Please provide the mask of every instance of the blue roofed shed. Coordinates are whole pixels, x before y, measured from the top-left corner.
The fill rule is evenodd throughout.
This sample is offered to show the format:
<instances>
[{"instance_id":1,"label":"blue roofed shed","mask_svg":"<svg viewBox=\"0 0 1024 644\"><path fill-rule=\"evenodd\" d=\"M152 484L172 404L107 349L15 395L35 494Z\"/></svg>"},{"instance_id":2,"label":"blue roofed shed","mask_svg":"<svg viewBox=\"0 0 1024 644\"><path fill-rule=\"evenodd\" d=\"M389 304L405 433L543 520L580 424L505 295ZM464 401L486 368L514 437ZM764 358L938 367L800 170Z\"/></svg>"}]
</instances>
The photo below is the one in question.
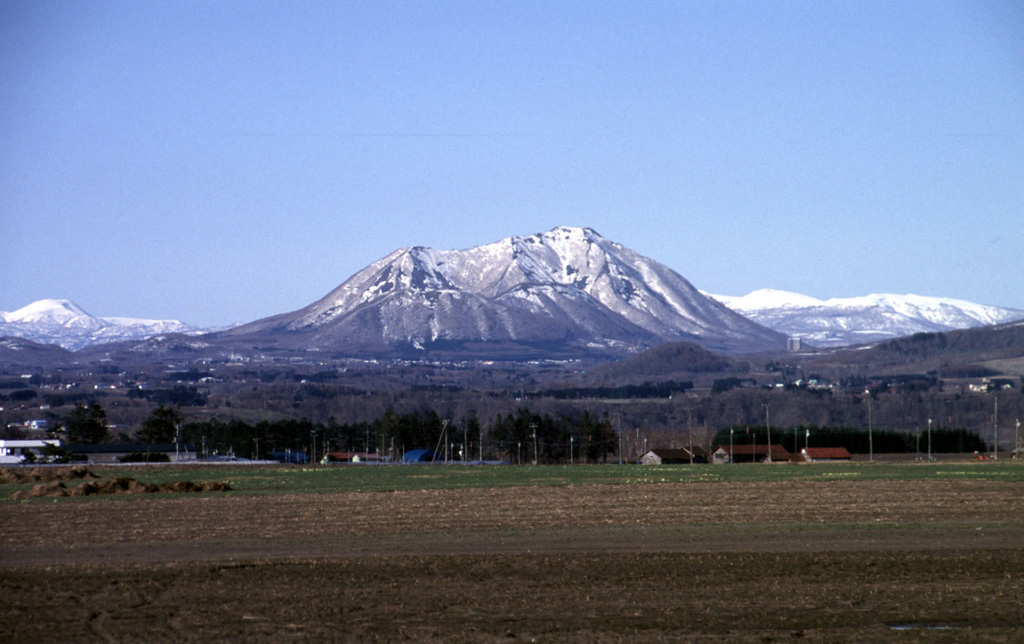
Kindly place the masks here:
<instances>
[{"instance_id":1,"label":"blue roofed shed","mask_svg":"<svg viewBox=\"0 0 1024 644\"><path fill-rule=\"evenodd\" d=\"M432 450L422 449L418 449L416 450L410 450L403 455L402 463L429 463L434 461L436 456Z\"/></svg>"}]
</instances>

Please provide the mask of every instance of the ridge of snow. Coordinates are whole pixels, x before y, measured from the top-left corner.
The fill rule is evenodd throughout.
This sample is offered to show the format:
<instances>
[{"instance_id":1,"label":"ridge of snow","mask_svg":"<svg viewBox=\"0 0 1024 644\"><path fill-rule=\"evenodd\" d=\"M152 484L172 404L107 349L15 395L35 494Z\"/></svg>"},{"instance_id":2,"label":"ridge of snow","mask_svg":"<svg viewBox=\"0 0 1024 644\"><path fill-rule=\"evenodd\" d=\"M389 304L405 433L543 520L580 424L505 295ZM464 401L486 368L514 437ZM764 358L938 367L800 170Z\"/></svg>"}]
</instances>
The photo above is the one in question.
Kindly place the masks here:
<instances>
[{"instance_id":1,"label":"ridge of snow","mask_svg":"<svg viewBox=\"0 0 1024 644\"><path fill-rule=\"evenodd\" d=\"M804 338L822 346L836 346L888 339L920 332L934 332L993 325L1024 318L1024 311L983 305L953 298L884 293L845 298L832 298L823 301L798 294L768 289L761 289L744 296L736 297L711 295L716 299L753 320L787 335Z\"/></svg>"},{"instance_id":2,"label":"ridge of snow","mask_svg":"<svg viewBox=\"0 0 1024 644\"><path fill-rule=\"evenodd\" d=\"M58 345L66 349L75 350L91 345L126 340L144 339L158 334L175 333L197 334L203 331L177 320L160 320L123 317L97 317L90 314L69 300L57 299L44 299L32 303L13 312L0 312L0 335L21 337L35 342Z\"/></svg>"},{"instance_id":3,"label":"ridge of snow","mask_svg":"<svg viewBox=\"0 0 1024 644\"><path fill-rule=\"evenodd\" d=\"M729 296L704 293L710 297L737 311L755 311L763 309L777 308L807 307L824 305L826 302L813 297L789 291L765 288L752 291L744 296Z\"/></svg>"}]
</instances>

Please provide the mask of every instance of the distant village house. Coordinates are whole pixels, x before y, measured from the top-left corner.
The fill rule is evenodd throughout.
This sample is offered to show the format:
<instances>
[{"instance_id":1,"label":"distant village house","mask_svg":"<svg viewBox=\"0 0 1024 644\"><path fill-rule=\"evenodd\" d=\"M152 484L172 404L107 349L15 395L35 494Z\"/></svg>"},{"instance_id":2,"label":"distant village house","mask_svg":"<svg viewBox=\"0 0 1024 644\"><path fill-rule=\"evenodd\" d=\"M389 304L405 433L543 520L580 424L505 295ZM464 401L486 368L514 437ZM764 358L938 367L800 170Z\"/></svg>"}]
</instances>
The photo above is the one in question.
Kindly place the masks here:
<instances>
[{"instance_id":1,"label":"distant village house","mask_svg":"<svg viewBox=\"0 0 1024 644\"><path fill-rule=\"evenodd\" d=\"M643 465L707 463L707 456L705 451L698 447L694 447L692 452L686 448L674 449L651 449L640 457L639 463Z\"/></svg>"}]
</instances>

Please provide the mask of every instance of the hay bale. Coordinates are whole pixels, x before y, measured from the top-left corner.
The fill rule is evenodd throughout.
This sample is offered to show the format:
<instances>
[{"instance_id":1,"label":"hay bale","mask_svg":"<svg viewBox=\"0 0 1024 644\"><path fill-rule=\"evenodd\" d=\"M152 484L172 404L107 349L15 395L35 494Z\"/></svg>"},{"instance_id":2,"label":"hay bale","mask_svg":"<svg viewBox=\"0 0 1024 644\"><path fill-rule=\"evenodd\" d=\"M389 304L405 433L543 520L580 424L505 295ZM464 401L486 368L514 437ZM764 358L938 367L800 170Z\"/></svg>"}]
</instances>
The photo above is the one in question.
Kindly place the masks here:
<instances>
[{"instance_id":1,"label":"hay bale","mask_svg":"<svg viewBox=\"0 0 1024 644\"><path fill-rule=\"evenodd\" d=\"M73 496L77 497L82 496L92 496L100 493L100 488L99 484L92 482L87 482L70 489L67 496Z\"/></svg>"},{"instance_id":2,"label":"hay bale","mask_svg":"<svg viewBox=\"0 0 1024 644\"><path fill-rule=\"evenodd\" d=\"M0 484L15 484L23 482L21 471L19 470L7 468L0 469Z\"/></svg>"},{"instance_id":3,"label":"hay bale","mask_svg":"<svg viewBox=\"0 0 1024 644\"><path fill-rule=\"evenodd\" d=\"M84 466L78 465L70 468L67 472L67 480L84 479L97 479L101 478L86 467Z\"/></svg>"},{"instance_id":4,"label":"hay bale","mask_svg":"<svg viewBox=\"0 0 1024 644\"><path fill-rule=\"evenodd\" d=\"M16 499L45 496L90 496L100 494L130 494L212 492L232 490L230 485L224 482L208 482L200 484L189 481L180 481L158 485L141 482L133 478L123 477L111 479L102 479L87 469L79 466L75 468L56 470L51 470L36 468L23 472L15 470L3 470L0 474L7 482L23 482L37 480L41 477L60 478L41 483L28 490L20 491L11 496ZM92 479L68 489L60 479Z\"/></svg>"},{"instance_id":5,"label":"hay bale","mask_svg":"<svg viewBox=\"0 0 1024 644\"><path fill-rule=\"evenodd\" d=\"M86 467L81 465L68 468L34 467L29 469L21 468L3 468L0 472L0 484L15 484L33 482L66 481L84 479L97 479L101 478Z\"/></svg>"},{"instance_id":6,"label":"hay bale","mask_svg":"<svg viewBox=\"0 0 1024 644\"><path fill-rule=\"evenodd\" d=\"M129 488L134 479L128 478L115 478L101 481L94 484L96 486L98 494L117 494L126 492Z\"/></svg>"},{"instance_id":7,"label":"hay bale","mask_svg":"<svg viewBox=\"0 0 1024 644\"><path fill-rule=\"evenodd\" d=\"M164 484L160 486L160 492L181 493L185 493L201 491L202 487L197 484L190 481L176 481L176 482Z\"/></svg>"},{"instance_id":8,"label":"hay bale","mask_svg":"<svg viewBox=\"0 0 1024 644\"><path fill-rule=\"evenodd\" d=\"M157 485L148 484L132 479L131 482L125 492L128 494L144 494L157 492L158 490Z\"/></svg>"},{"instance_id":9,"label":"hay bale","mask_svg":"<svg viewBox=\"0 0 1024 644\"><path fill-rule=\"evenodd\" d=\"M19 491L12 495L12 498L19 499L34 497L59 497L68 496L69 492L61 481L51 481L53 482L40 483L27 490Z\"/></svg>"}]
</instances>

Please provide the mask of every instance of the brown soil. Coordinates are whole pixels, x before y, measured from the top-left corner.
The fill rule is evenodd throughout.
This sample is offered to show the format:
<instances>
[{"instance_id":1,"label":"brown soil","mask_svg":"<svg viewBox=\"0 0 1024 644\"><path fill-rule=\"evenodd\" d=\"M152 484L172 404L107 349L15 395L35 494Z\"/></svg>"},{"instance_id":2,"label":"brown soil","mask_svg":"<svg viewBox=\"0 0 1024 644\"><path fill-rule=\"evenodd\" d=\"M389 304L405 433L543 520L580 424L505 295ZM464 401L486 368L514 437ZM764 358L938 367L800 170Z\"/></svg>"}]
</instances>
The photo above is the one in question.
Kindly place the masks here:
<instances>
[{"instance_id":1,"label":"brown soil","mask_svg":"<svg viewBox=\"0 0 1024 644\"><path fill-rule=\"evenodd\" d=\"M215 492L231 490L230 485L222 482L208 482L201 484L186 481L158 484L143 483L133 478L121 477L98 481L90 480L75 486L69 487L63 482L81 479L99 479L99 477L84 467L56 469L38 468L21 472L15 469L0 471L0 479L7 483L18 483L44 481L27 490L18 491L10 496L15 500L39 497L89 496L111 494L185 493L197 492Z\"/></svg>"},{"instance_id":2,"label":"brown soil","mask_svg":"<svg viewBox=\"0 0 1024 644\"><path fill-rule=\"evenodd\" d=\"M274 496L109 498L90 502L0 503L0 642L81 641L456 641L628 642L643 641L748 642L804 640L827 642L898 641L1024 641L1024 520L1019 510L1021 484L992 481L840 481L764 483L697 483Z\"/></svg>"},{"instance_id":3,"label":"brown soil","mask_svg":"<svg viewBox=\"0 0 1024 644\"><path fill-rule=\"evenodd\" d=\"M0 484L17 484L35 482L68 481L72 480L101 478L83 466L73 466L69 467L0 468Z\"/></svg>"}]
</instances>

